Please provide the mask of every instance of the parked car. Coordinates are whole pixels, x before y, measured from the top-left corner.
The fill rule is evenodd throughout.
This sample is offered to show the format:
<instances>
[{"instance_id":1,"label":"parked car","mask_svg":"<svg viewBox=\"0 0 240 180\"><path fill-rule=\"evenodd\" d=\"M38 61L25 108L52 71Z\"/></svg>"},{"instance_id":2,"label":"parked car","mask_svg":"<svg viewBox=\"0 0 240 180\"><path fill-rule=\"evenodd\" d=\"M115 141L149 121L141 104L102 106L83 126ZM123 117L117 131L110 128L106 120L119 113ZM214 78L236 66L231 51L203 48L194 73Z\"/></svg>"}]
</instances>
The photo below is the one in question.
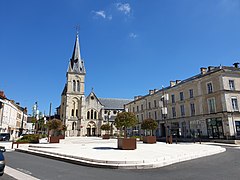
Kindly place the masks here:
<instances>
[{"instance_id":1,"label":"parked car","mask_svg":"<svg viewBox=\"0 0 240 180\"><path fill-rule=\"evenodd\" d=\"M10 139L10 133L0 133L0 141L9 141Z\"/></svg>"},{"instance_id":2,"label":"parked car","mask_svg":"<svg viewBox=\"0 0 240 180\"><path fill-rule=\"evenodd\" d=\"M0 175L1 177L4 173L5 163L5 159L3 153L4 151L5 153L5 147L1 146L0 147Z\"/></svg>"}]
</instances>

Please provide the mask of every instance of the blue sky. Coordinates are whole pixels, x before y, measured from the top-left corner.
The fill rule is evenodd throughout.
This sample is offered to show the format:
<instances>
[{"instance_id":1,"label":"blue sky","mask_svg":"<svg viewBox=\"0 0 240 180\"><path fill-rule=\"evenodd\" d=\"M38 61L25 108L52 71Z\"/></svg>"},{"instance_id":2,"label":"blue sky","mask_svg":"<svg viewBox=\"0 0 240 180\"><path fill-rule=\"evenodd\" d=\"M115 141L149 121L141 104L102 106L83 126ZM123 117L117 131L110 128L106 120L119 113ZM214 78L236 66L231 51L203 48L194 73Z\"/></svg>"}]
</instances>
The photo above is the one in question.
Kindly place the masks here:
<instances>
[{"instance_id":1,"label":"blue sky","mask_svg":"<svg viewBox=\"0 0 240 180\"><path fill-rule=\"evenodd\" d=\"M240 53L240 1L236 0L135 0L128 1L110 0L101 1L95 0L43 0L39 1L25 0L0 1L0 65L1 71L0 90L4 90L9 99L13 99L29 109L28 113L32 113L31 107L38 100L40 111L48 113L50 101L55 109L60 103L61 94L66 80L66 73L69 60L72 54L76 33L75 26L80 25L80 37L81 55L84 59L87 72L86 79L86 95L90 93L92 86L98 97L121 98L132 98L136 95L147 95L149 89L159 88L169 85L169 80L183 79L198 74L201 67L224 65L230 66L235 62L239 61Z\"/></svg>"}]
</instances>

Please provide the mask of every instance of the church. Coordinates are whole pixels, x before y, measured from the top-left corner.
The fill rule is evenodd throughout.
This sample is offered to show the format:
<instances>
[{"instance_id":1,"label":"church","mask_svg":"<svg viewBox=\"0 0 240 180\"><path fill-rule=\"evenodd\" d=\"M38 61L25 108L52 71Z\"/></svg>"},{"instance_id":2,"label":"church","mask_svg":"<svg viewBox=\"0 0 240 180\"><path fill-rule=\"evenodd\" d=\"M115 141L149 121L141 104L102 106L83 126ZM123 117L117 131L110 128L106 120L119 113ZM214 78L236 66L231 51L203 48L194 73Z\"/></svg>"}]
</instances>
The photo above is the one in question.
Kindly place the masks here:
<instances>
[{"instance_id":1,"label":"church","mask_svg":"<svg viewBox=\"0 0 240 180\"><path fill-rule=\"evenodd\" d=\"M118 113L124 111L124 105L133 100L129 99L103 98L98 98L92 90L88 96L85 96L85 82L86 70L83 59L81 57L79 39L79 35L77 33L72 56L69 62L68 69L66 75L66 82L63 90L61 96L60 114L60 118L67 127L66 136L100 136L105 133L101 131L100 127L103 124L109 123L111 126L111 134L113 134L116 129L113 124L114 120Z\"/></svg>"}]
</instances>

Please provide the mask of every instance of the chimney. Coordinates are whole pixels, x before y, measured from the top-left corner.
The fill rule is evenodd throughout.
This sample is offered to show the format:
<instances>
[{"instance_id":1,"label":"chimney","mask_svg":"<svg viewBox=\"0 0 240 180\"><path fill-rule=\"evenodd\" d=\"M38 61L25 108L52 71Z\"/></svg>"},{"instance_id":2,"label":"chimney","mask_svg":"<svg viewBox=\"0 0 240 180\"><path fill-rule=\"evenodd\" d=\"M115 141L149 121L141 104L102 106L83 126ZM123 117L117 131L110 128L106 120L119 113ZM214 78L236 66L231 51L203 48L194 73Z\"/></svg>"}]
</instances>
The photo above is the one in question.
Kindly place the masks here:
<instances>
[{"instance_id":1,"label":"chimney","mask_svg":"<svg viewBox=\"0 0 240 180\"><path fill-rule=\"evenodd\" d=\"M214 66L208 66L208 72L214 69Z\"/></svg>"},{"instance_id":2,"label":"chimney","mask_svg":"<svg viewBox=\"0 0 240 180\"><path fill-rule=\"evenodd\" d=\"M154 92L154 90L149 90L149 95L153 94Z\"/></svg>"},{"instance_id":3,"label":"chimney","mask_svg":"<svg viewBox=\"0 0 240 180\"><path fill-rule=\"evenodd\" d=\"M176 85L176 82L174 81L170 81L170 87L172 87Z\"/></svg>"},{"instance_id":4,"label":"chimney","mask_svg":"<svg viewBox=\"0 0 240 180\"><path fill-rule=\"evenodd\" d=\"M176 84L179 84L181 81L182 80L176 80Z\"/></svg>"},{"instance_id":5,"label":"chimney","mask_svg":"<svg viewBox=\"0 0 240 180\"><path fill-rule=\"evenodd\" d=\"M141 98L143 96L138 95L140 96L134 96L134 100L137 100Z\"/></svg>"},{"instance_id":6,"label":"chimney","mask_svg":"<svg viewBox=\"0 0 240 180\"><path fill-rule=\"evenodd\" d=\"M0 97L1 97L5 99L6 97L4 93L4 91L0 91Z\"/></svg>"},{"instance_id":7,"label":"chimney","mask_svg":"<svg viewBox=\"0 0 240 180\"><path fill-rule=\"evenodd\" d=\"M238 64L237 62L233 64L235 68L239 68L239 62Z\"/></svg>"},{"instance_id":8,"label":"chimney","mask_svg":"<svg viewBox=\"0 0 240 180\"><path fill-rule=\"evenodd\" d=\"M205 74L206 74L207 70L207 68L203 67L201 67L200 70L202 75Z\"/></svg>"}]
</instances>

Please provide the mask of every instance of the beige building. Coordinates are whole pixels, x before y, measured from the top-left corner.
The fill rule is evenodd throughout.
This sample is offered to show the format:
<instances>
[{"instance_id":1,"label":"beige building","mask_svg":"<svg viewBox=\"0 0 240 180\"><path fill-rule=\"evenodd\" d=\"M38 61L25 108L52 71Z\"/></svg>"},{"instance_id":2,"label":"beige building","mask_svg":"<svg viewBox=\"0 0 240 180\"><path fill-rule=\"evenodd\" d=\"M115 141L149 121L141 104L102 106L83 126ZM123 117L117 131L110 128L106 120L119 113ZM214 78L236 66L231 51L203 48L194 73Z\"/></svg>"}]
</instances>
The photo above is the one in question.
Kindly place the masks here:
<instances>
[{"instance_id":1,"label":"beige building","mask_svg":"<svg viewBox=\"0 0 240 180\"><path fill-rule=\"evenodd\" d=\"M10 133L12 139L19 137L22 133L26 133L27 117L27 109L22 107L21 107L19 103L16 103L12 100L7 99L3 91L0 91L0 133Z\"/></svg>"},{"instance_id":2,"label":"beige building","mask_svg":"<svg viewBox=\"0 0 240 180\"><path fill-rule=\"evenodd\" d=\"M148 95L142 96L136 96L134 101L126 104L125 108L129 111L134 112L141 123L143 119L150 118L155 119L159 124L158 130L156 131L156 135L160 137L164 137L169 134L176 134L182 137L191 137L200 133L202 137L215 138L236 138L240 137L240 115L239 111L240 91L240 70L236 62L233 67L222 66L216 67L201 68L199 74L182 81L179 80L175 81L170 81L170 86L159 90L150 90ZM136 130L139 134L143 134L139 124L136 128Z\"/></svg>"},{"instance_id":3,"label":"beige building","mask_svg":"<svg viewBox=\"0 0 240 180\"><path fill-rule=\"evenodd\" d=\"M77 34L72 57L69 63L68 70L66 76L67 78L65 86L61 96L60 113L59 111L60 118L67 127L66 136L99 136L103 134L100 128L102 124L107 123L112 124L118 112L124 111L124 105L132 100L125 99L103 98L98 98L93 91L85 98L85 78L86 72L83 59L81 57L80 51L79 38ZM113 126L112 131L116 130Z\"/></svg>"}]
</instances>

